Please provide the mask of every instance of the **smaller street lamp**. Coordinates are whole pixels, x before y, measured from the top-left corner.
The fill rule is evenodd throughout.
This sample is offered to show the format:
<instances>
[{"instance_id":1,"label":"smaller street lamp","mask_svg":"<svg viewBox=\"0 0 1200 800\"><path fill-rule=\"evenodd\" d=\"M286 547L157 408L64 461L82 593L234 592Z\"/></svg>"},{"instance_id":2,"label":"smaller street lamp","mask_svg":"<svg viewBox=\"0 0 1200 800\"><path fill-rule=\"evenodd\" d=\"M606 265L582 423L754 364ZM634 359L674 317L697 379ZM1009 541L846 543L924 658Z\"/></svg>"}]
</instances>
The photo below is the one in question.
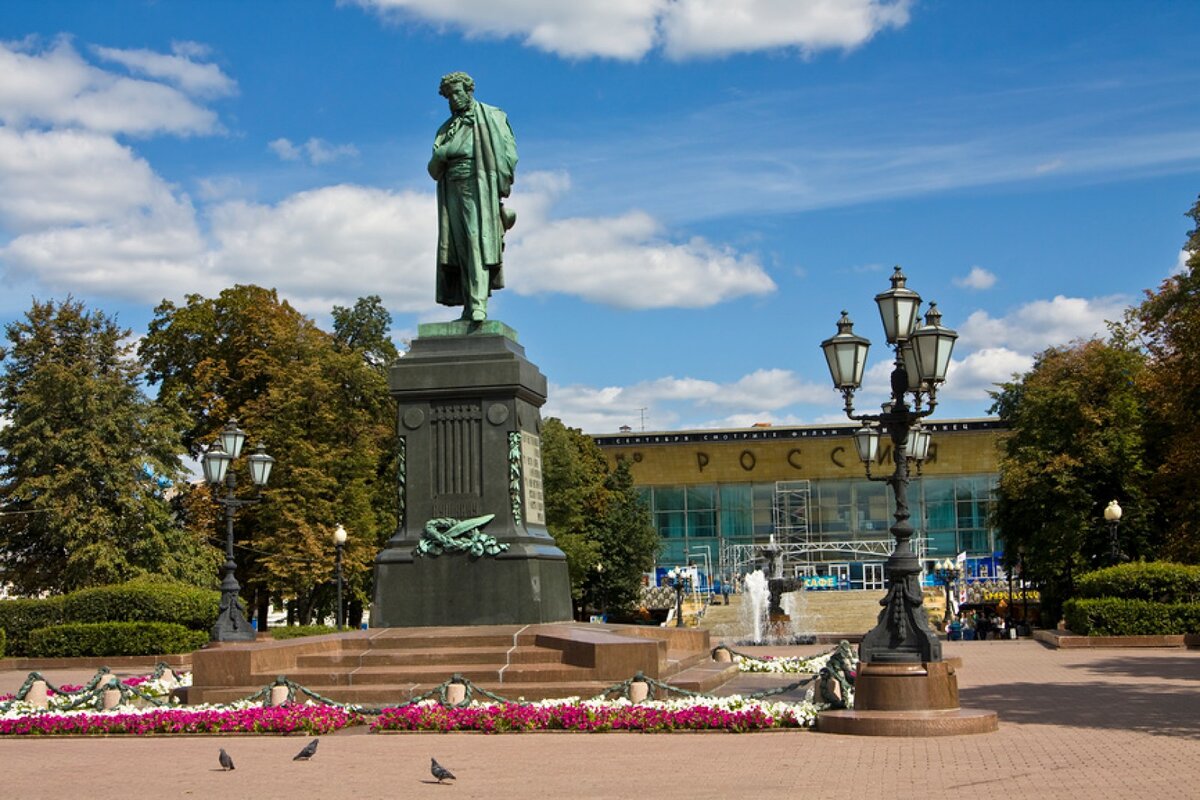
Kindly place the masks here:
<instances>
[{"instance_id":1,"label":"smaller street lamp","mask_svg":"<svg viewBox=\"0 0 1200 800\"><path fill-rule=\"evenodd\" d=\"M1103 514L1109 530L1110 542L1110 551L1109 558L1112 565L1118 564L1128 560L1127 556L1121 551L1118 534L1118 529L1123 510L1114 498L1105 508Z\"/></svg>"},{"instance_id":2,"label":"smaller street lamp","mask_svg":"<svg viewBox=\"0 0 1200 800\"><path fill-rule=\"evenodd\" d=\"M944 585L946 597L943 625L947 630L953 619L951 599L951 589L960 574L954 561L948 558L936 564L934 574L936 579Z\"/></svg>"},{"instance_id":3,"label":"smaller street lamp","mask_svg":"<svg viewBox=\"0 0 1200 800\"><path fill-rule=\"evenodd\" d=\"M339 523L334 533L334 539L336 551L335 569L337 586L336 607L336 626L338 631L342 630L344 622L343 587L343 577L342 560L344 547L348 537L347 532L343 525Z\"/></svg>"},{"instance_id":4,"label":"smaller street lamp","mask_svg":"<svg viewBox=\"0 0 1200 800\"><path fill-rule=\"evenodd\" d=\"M265 453L263 444L258 444L257 452L247 457L253 483L258 493L252 497L239 499L236 495L236 473L228 468L241 454L246 435L237 425L236 419L231 418L220 432L217 440L201 459L206 480L217 492L223 483L227 494L214 499L225 508L226 526L226 561L224 565L218 618L212 630L212 641L253 641L257 635L247 621L239 599L240 587L235 575L236 565L234 554L234 517L237 509L260 502L262 488L267 484L275 459Z\"/></svg>"},{"instance_id":5,"label":"smaller street lamp","mask_svg":"<svg viewBox=\"0 0 1200 800\"><path fill-rule=\"evenodd\" d=\"M668 579L671 583L675 593L675 601L676 627L683 627L683 596L686 586L688 580L686 571L682 568L673 568L667 574Z\"/></svg>"}]
</instances>

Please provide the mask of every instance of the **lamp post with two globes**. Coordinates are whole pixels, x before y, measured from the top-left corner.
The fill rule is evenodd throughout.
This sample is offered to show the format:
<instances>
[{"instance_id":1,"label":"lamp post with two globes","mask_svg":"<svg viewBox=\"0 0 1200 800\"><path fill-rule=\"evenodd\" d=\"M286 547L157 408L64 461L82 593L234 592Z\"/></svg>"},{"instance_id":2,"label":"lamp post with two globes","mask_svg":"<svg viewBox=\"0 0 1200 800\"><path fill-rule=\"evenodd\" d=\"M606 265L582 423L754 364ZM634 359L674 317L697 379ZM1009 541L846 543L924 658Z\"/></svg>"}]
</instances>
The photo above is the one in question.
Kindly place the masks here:
<instances>
[{"instance_id":1,"label":"lamp post with two globes","mask_svg":"<svg viewBox=\"0 0 1200 800\"><path fill-rule=\"evenodd\" d=\"M218 618L212 630L211 639L218 642L241 641L254 641L256 632L246 619L239 597L240 586L235 576L236 564L234 553L234 517L237 509L260 502L260 494L247 498L237 498L236 493L236 472L228 468L240 455L247 435L238 428L236 420L231 418L221 431L217 440L202 458L203 471L207 482L217 491L223 483L226 490L225 497L217 495L215 500L225 508L226 532L226 561L224 565ZM252 481L259 492L267 484L275 459L265 453L263 444L258 444L257 452L247 457Z\"/></svg>"}]
</instances>

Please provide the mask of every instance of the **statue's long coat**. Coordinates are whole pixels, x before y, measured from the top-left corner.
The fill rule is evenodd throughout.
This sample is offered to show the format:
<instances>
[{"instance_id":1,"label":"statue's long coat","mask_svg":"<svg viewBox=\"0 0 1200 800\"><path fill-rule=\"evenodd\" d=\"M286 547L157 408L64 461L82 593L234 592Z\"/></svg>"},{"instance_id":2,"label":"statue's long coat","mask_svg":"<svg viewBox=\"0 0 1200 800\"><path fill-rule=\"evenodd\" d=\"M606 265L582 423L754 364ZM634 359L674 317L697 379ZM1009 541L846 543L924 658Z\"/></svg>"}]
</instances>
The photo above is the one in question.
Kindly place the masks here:
<instances>
[{"instance_id":1,"label":"statue's long coat","mask_svg":"<svg viewBox=\"0 0 1200 800\"><path fill-rule=\"evenodd\" d=\"M475 134L474 146L475 176L480 206L480 246L484 263L489 270L489 290L504 288L502 261L504 228L500 210L500 200L509 196L514 177L517 155L514 135L505 113L500 109L475 100L473 104L476 123L473 127ZM446 176L432 175L437 179L438 229L436 301L444 305L464 305L458 264L451 264L452 250L446 199ZM438 130L435 141L441 138L453 120L452 116Z\"/></svg>"}]
</instances>

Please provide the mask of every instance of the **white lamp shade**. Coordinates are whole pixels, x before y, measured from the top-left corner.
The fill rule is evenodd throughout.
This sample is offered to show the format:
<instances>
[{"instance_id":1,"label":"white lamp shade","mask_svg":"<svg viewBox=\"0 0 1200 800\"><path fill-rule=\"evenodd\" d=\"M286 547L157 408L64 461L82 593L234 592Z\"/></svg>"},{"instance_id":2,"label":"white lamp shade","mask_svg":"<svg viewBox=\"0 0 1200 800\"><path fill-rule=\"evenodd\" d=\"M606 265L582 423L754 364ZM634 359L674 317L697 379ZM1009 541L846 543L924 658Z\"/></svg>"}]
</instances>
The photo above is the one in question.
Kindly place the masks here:
<instances>
[{"instance_id":1,"label":"white lamp shade","mask_svg":"<svg viewBox=\"0 0 1200 800\"><path fill-rule=\"evenodd\" d=\"M844 310L838 324L838 333L821 343L834 384L837 389L856 389L861 385L867 354L870 345L870 341L853 333L853 323Z\"/></svg>"},{"instance_id":2,"label":"white lamp shade","mask_svg":"<svg viewBox=\"0 0 1200 800\"><path fill-rule=\"evenodd\" d=\"M900 353L907 377L907 391L912 392L917 392L927 388L921 377L919 368L917 364L915 352L911 340L904 343L900 348Z\"/></svg>"},{"instance_id":3,"label":"white lamp shade","mask_svg":"<svg viewBox=\"0 0 1200 800\"><path fill-rule=\"evenodd\" d=\"M919 320L918 312L921 301L920 294L905 287L906 279L898 265L891 277L892 288L877 295L875 299L879 309L887 341L891 344L908 338L916 327Z\"/></svg>"},{"instance_id":4,"label":"white lamp shade","mask_svg":"<svg viewBox=\"0 0 1200 800\"><path fill-rule=\"evenodd\" d=\"M876 460L879 448L880 434L879 429L865 424L854 435L854 443L859 459L865 463L870 463Z\"/></svg>"},{"instance_id":5,"label":"white lamp shade","mask_svg":"<svg viewBox=\"0 0 1200 800\"><path fill-rule=\"evenodd\" d=\"M221 446L219 441L212 445L202 458L202 465L206 481L211 484L218 485L223 482L228 467L233 459Z\"/></svg>"},{"instance_id":6,"label":"white lamp shade","mask_svg":"<svg viewBox=\"0 0 1200 800\"><path fill-rule=\"evenodd\" d=\"M1122 509L1116 500L1112 500L1104 510L1104 518L1109 522L1116 522L1120 520L1123 512Z\"/></svg>"},{"instance_id":7,"label":"white lamp shade","mask_svg":"<svg viewBox=\"0 0 1200 800\"><path fill-rule=\"evenodd\" d=\"M915 426L910 429L906 445L906 456L920 462L926 460L931 439L931 435L929 431L919 426Z\"/></svg>"},{"instance_id":8,"label":"white lamp shade","mask_svg":"<svg viewBox=\"0 0 1200 800\"><path fill-rule=\"evenodd\" d=\"M918 371L923 381L933 385L944 381L947 373L955 340L959 334L941 324L941 314L937 311L936 303L931 303L929 311L926 316L926 324L913 333L911 339Z\"/></svg>"},{"instance_id":9,"label":"white lamp shade","mask_svg":"<svg viewBox=\"0 0 1200 800\"><path fill-rule=\"evenodd\" d=\"M339 524L334 533L334 539L336 544L340 545L344 545L349 535L343 525Z\"/></svg>"},{"instance_id":10,"label":"white lamp shade","mask_svg":"<svg viewBox=\"0 0 1200 800\"><path fill-rule=\"evenodd\" d=\"M275 459L265 453L265 449L263 444L259 444L257 448L257 452L248 457L251 473L252 480L255 485L261 487L265 486L268 482Z\"/></svg>"},{"instance_id":11,"label":"white lamp shade","mask_svg":"<svg viewBox=\"0 0 1200 800\"><path fill-rule=\"evenodd\" d=\"M226 453L230 455L231 459L237 459L240 455L247 435L237 425L236 420L231 418L219 434L221 444Z\"/></svg>"}]
</instances>

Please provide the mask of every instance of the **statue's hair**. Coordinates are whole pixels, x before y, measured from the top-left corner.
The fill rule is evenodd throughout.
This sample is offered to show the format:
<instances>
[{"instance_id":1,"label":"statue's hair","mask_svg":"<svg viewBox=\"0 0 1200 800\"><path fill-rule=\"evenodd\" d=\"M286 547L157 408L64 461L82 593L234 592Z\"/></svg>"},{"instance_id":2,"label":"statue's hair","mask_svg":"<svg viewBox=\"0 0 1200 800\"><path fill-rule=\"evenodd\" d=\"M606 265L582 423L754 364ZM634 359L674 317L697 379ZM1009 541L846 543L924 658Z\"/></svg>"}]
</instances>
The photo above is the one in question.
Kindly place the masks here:
<instances>
[{"instance_id":1,"label":"statue's hair","mask_svg":"<svg viewBox=\"0 0 1200 800\"><path fill-rule=\"evenodd\" d=\"M473 79L465 72L457 71L444 75L441 79L439 86L439 93L443 96L447 96L447 87L453 84L461 84L468 93L473 93L475 86Z\"/></svg>"}]
</instances>

